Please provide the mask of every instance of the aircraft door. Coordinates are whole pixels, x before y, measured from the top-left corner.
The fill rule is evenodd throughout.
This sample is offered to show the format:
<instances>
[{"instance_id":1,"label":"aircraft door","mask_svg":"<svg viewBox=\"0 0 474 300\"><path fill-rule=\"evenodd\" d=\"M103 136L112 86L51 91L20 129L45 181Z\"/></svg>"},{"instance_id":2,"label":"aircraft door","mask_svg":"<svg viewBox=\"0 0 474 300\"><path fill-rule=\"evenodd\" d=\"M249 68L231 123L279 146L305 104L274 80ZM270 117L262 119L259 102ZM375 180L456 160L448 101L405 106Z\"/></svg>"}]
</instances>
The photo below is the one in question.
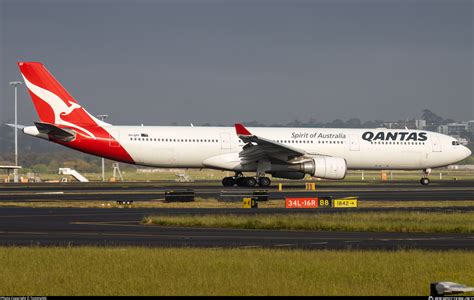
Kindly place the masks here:
<instances>
[{"instance_id":1,"label":"aircraft door","mask_svg":"<svg viewBox=\"0 0 474 300\"><path fill-rule=\"evenodd\" d=\"M230 138L230 134L228 133L220 133L221 149L231 149Z\"/></svg>"},{"instance_id":2,"label":"aircraft door","mask_svg":"<svg viewBox=\"0 0 474 300\"><path fill-rule=\"evenodd\" d=\"M350 135L349 137L350 147L350 151L360 151L360 149L359 140L357 135Z\"/></svg>"},{"instance_id":3,"label":"aircraft door","mask_svg":"<svg viewBox=\"0 0 474 300\"><path fill-rule=\"evenodd\" d=\"M438 136L433 136L431 137L432 145L432 151L435 152L440 152L442 151L440 141Z\"/></svg>"}]
</instances>

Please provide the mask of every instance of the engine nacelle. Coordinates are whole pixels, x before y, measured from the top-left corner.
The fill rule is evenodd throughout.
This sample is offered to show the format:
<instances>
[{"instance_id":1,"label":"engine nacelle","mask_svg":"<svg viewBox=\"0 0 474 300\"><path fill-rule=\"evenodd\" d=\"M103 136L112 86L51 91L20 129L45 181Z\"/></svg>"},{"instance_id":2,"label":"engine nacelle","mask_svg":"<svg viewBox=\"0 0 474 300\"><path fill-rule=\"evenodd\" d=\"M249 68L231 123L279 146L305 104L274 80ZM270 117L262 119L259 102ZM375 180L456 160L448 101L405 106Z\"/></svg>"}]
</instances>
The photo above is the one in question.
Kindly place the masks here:
<instances>
[{"instance_id":1,"label":"engine nacelle","mask_svg":"<svg viewBox=\"0 0 474 300\"><path fill-rule=\"evenodd\" d=\"M344 179L346 175L347 171L347 164L345 160L346 159L335 157L317 156L310 160L302 163L299 165L302 173L303 172L312 176L327 179Z\"/></svg>"},{"instance_id":2,"label":"engine nacelle","mask_svg":"<svg viewBox=\"0 0 474 300\"><path fill-rule=\"evenodd\" d=\"M302 172L294 172L290 171L284 172L286 171L281 171L279 172L272 172L271 174L273 177L289 179L302 179L304 178L306 174Z\"/></svg>"}]
</instances>

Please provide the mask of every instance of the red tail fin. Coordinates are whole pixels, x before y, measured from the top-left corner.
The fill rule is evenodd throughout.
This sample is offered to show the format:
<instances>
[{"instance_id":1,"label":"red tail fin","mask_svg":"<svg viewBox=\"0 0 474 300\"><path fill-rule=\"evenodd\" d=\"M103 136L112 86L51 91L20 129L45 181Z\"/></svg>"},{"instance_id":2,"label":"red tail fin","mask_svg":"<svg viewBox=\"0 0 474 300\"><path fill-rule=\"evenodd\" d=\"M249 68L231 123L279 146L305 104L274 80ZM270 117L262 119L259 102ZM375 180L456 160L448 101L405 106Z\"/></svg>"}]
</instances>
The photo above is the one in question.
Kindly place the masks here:
<instances>
[{"instance_id":1,"label":"red tail fin","mask_svg":"<svg viewBox=\"0 0 474 300\"><path fill-rule=\"evenodd\" d=\"M19 68L41 121L43 122L70 127L84 131L87 135L88 131L81 127L86 126L96 126L101 122L92 116L76 102L76 101L58 81L53 76L42 63L36 62L18 62Z\"/></svg>"}]
</instances>

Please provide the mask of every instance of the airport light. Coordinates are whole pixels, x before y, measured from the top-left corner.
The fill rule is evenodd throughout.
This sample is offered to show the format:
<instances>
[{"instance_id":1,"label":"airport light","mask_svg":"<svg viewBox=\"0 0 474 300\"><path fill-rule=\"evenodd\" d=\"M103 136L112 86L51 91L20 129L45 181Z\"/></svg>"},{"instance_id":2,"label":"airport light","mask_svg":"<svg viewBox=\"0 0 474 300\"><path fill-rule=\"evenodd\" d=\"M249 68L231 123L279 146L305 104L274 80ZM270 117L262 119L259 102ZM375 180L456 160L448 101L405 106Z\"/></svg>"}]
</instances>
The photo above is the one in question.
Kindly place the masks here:
<instances>
[{"instance_id":1,"label":"airport light","mask_svg":"<svg viewBox=\"0 0 474 300\"><path fill-rule=\"evenodd\" d=\"M17 87L23 83L19 81L13 81L9 83L10 85L14 86L15 93L14 106L15 113L14 114L14 121L15 125L14 130L15 150L15 166L18 166L18 147L17 122ZM17 183L18 181L18 169L14 169L14 182Z\"/></svg>"},{"instance_id":2,"label":"airport light","mask_svg":"<svg viewBox=\"0 0 474 300\"><path fill-rule=\"evenodd\" d=\"M102 180L104 183L105 179L105 159L103 158L101 159L102 169ZM100 114L96 116L100 119L102 120L100 121L103 121L109 116L106 114Z\"/></svg>"}]
</instances>

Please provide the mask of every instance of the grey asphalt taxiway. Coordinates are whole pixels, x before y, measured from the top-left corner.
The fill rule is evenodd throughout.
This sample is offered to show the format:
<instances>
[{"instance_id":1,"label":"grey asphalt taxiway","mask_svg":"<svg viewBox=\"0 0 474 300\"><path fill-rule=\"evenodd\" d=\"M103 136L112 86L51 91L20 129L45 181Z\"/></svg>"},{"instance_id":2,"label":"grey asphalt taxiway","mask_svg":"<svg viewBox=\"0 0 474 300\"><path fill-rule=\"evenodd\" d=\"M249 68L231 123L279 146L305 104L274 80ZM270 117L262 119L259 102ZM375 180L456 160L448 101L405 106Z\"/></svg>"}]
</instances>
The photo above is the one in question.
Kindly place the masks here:
<instances>
[{"instance_id":1,"label":"grey asphalt taxiway","mask_svg":"<svg viewBox=\"0 0 474 300\"><path fill-rule=\"evenodd\" d=\"M46 183L34 184L0 184L0 201L39 201L62 200L79 200L83 201L94 200L122 200L145 201L164 199L165 191L178 190L189 188L194 190L196 197L207 198L217 198L222 191L232 191L236 192L254 190L261 190L261 188L243 188L237 187L225 188L217 184L211 184L207 182L183 183L179 184L171 182L157 183L141 183L132 182L128 183L82 183L50 184ZM270 199L283 199L287 197L312 197L316 195L320 197L331 196L335 198L339 197L356 196L365 201L379 201L383 200L400 201L428 201L433 200L442 201L447 200L451 201L474 200L474 181L468 180L455 181L434 181L428 186L422 186L416 181L398 181L369 184L362 182L346 182L342 185L338 183L326 182L316 183L316 191L306 191L304 182L288 184L284 184L283 191L279 191L275 185L267 189Z\"/></svg>"},{"instance_id":2,"label":"grey asphalt taxiway","mask_svg":"<svg viewBox=\"0 0 474 300\"><path fill-rule=\"evenodd\" d=\"M144 216L164 214L170 215L185 214L288 214L301 212L317 214L334 212L334 210L301 210L278 208L241 209L235 208L84 208L50 208L0 207L0 245L34 245L47 246L56 245L143 246L176 247L203 247L218 248L222 247L255 248L352 249L435 249L439 250L452 249L474 250L474 234L442 233L344 232L289 231L285 230L252 230L232 229L165 227L141 224ZM26 202L30 201L91 200L123 200L146 201L163 200L165 191L189 188L193 189L197 197L207 198L216 197L224 190L238 191L250 189L228 188L206 182L197 182L190 184L163 183L156 183L22 184L0 184L0 201L11 201ZM316 191L306 191L304 183L285 185L283 191L278 191L276 187L268 188L270 199L282 199L286 197L315 197L330 196L335 197L356 196L363 201L397 200L401 201L428 200L447 201L474 200L474 181L437 181L428 186L422 186L415 182L393 182L368 184L357 182L341 184L326 182L317 183ZM474 211L474 206L454 206L439 208L430 207L408 208L367 208L347 209L343 211L374 212L399 210L408 211L422 211L463 212Z\"/></svg>"},{"instance_id":3,"label":"grey asphalt taxiway","mask_svg":"<svg viewBox=\"0 0 474 300\"><path fill-rule=\"evenodd\" d=\"M85 245L102 246L157 246L161 247L256 248L347 249L382 249L386 250L403 249L435 249L439 250L456 249L474 250L474 234L438 233L345 232L290 231L286 230L257 230L165 227L150 225L144 225L140 222L144 216L155 214L252 213L269 213L282 212L284 209L259 209L254 211L239 209L166 209L112 208L108 209L96 208L9 208L0 208L0 245L7 246L53 246L81 246Z\"/></svg>"}]
</instances>

